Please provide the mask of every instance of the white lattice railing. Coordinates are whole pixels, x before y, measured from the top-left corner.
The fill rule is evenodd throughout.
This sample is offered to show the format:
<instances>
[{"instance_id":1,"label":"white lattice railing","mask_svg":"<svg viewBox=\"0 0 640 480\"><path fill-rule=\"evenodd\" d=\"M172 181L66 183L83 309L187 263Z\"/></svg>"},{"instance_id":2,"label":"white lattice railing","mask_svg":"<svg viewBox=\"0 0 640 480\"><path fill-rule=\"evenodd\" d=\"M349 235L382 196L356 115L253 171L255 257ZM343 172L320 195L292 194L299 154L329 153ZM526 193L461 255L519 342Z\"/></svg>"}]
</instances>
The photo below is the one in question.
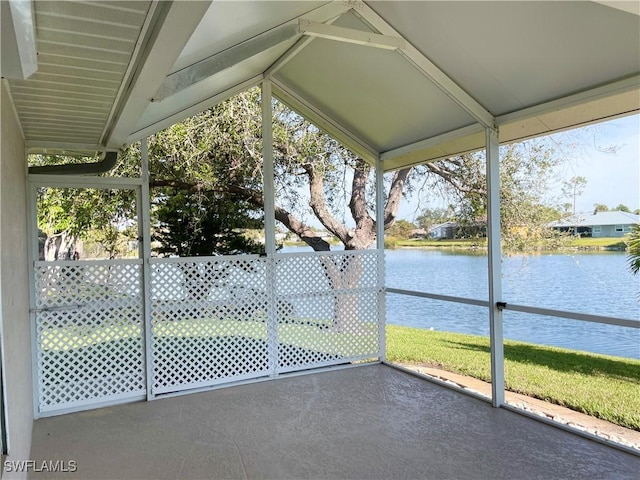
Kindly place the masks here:
<instances>
[{"instance_id":1,"label":"white lattice railing","mask_svg":"<svg viewBox=\"0 0 640 480\"><path fill-rule=\"evenodd\" d=\"M142 304L141 298L142 278L142 261L35 262L35 315L37 386L38 403L40 412L68 409L140 395L146 393Z\"/></svg>"},{"instance_id":2,"label":"white lattice railing","mask_svg":"<svg viewBox=\"0 0 640 480\"><path fill-rule=\"evenodd\" d=\"M273 258L275 295L278 306L277 319L278 371L283 372L378 357L379 348L379 333L378 324L380 316L377 308L378 284L378 254L374 251L350 251L303 254L282 254Z\"/></svg>"},{"instance_id":3,"label":"white lattice railing","mask_svg":"<svg viewBox=\"0 0 640 480\"><path fill-rule=\"evenodd\" d=\"M270 370L270 357L268 349L267 301L266 284L267 259L254 256L223 256L192 259L152 259L151 294L153 380L152 387L155 394L204 386L231 379L238 380L267 375Z\"/></svg>"},{"instance_id":4,"label":"white lattice railing","mask_svg":"<svg viewBox=\"0 0 640 480\"><path fill-rule=\"evenodd\" d=\"M376 251L279 254L273 257L239 256L174 259L150 259L149 326L144 329L142 261L35 262L38 399L41 412L72 408L146 393L147 381L153 395L317 367L377 358L380 350L381 316L378 308L381 292L378 269L381 254ZM145 334L149 335L150 378L145 376Z\"/></svg>"}]
</instances>

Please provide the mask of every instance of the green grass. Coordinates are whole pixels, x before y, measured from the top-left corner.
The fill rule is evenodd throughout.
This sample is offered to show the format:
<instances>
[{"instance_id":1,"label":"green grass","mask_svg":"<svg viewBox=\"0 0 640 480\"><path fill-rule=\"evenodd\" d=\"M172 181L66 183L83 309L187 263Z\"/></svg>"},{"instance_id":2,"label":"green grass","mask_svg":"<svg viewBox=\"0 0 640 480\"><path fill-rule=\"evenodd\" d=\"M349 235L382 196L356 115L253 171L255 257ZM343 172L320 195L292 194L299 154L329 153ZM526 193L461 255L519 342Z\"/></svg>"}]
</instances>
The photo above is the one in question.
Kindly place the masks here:
<instances>
[{"instance_id":1,"label":"green grass","mask_svg":"<svg viewBox=\"0 0 640 480\"><path fill-rule=\"evenodd\" d=\"M482 249L487 247L487 238L475 239L400 239L391 237L385 241L386 248L410 247L435 248L468 249ZM623 238L613 238L579 238L571 240L567 246L570 248L589 249L608 249L625 250L627 246Z\"/></svg>"},{"instance_id":2,"label":"green grass","mask_svg":"<svg viewBox=\"0 0 640 480\"><path fill-rule=\"evenodd\" d=\"M601 238L578 238L571 241L571 246L580 248L583 247L601 247L605 248L626 249L626 244L623 238L608 238L605 237Z\"/></svg>"},{"instance_id":3,"label":"green grass","mask_svg":"<svg viewBox=\"0 0 640 480\"><path fill-rule=\"evenodd\" d=\"M505 340L505 384L507 390L519 393L560 405L629 428L640 431L640 361ZM407 364L420 364L434 367L487 381L491 380L489 342L487 337L474 336L387 325L387 359L392 362Z\"/></svg>"},{"instance_id":4,"label":"green grass","mask_svg":"<svg viewBox=\"0 0 640 480\"><path fill-rule=\"evenodd\" d=\"M450 248L463 248L467 249L485 247L487 246L487 241L486 237L481 239L444 239L440 240L428 239L396 239L393 244L393 246L402 247L427 247Z\"/></svg>"},{"instance_id":5,"label":"green grass","mask_svg":"<svg viewBox=\"0 0 640 480\"><path fill-rule=\"evenodd\" d=\"M329 328L330 324L326 322L315 322L310 324L301 320L278 323L278 344L313 350L330 355L345 356L359 356L369 354L375 347L378 326L374 324L364 323L360 326L360 331L352 331L342 332ZM124 342L141 338L143 330L138 322L119 321L106 323L102 325L73 325L43 330L38 337L42 350L63 352L108 344L117 349L117 342ZM246 319L211 319L185 318L187 319L156 321L152 324L154 338L182 341L186 339L203 339L240 337L266 341L268 337L267 325L265 321Z\"/></svg>"}]
</instances>

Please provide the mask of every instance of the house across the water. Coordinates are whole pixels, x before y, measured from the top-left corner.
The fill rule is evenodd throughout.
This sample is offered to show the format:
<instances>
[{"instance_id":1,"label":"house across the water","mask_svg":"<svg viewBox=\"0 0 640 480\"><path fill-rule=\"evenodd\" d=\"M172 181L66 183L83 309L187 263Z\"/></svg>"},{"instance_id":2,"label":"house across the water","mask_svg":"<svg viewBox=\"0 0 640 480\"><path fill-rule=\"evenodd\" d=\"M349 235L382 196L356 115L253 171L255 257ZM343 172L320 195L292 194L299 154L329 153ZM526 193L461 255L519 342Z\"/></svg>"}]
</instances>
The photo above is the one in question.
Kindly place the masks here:
<instances>
[{"instance_id":1,"label":"house across the water","mask_svg":"<svg viewBox=\"0 0 640 480\"><path fill-rule=\"evenodd\" d=\"M640 215L633 214L628 212L618 211L603 211L605 212L585 213L581 213L556 221L549 223L548 226L554 229L565 232L574 232L578 235L585 237L622 237L627 234L630 233L633 225L640 223Z\"/></svg>"}]
</instances>

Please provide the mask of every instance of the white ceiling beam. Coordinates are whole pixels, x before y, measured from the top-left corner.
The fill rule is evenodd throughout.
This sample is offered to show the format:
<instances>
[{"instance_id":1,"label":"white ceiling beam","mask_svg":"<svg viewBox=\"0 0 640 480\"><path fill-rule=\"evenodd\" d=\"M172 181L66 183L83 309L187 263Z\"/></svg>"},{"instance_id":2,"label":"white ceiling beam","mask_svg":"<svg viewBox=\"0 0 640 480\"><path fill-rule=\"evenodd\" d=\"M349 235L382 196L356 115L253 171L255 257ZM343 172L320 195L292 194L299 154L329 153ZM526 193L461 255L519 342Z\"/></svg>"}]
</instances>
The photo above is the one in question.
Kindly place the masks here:
<instances>
[{"instance_id":1,"label":"white ceiling beam","mask_svg":"<svg viewBox=\"0 0 640 480\"><path fill-rule=\"evenodd\" d=\"M406 42L406 46L397 50L435 85L482 125L489 128L495 128L495 121L494 116L464 90L410 43ZM367 22L375 29L384 35L401 37L401 35L364 2L358 0L354 2L354 12Z\"/></svg>"},{"instance_id":2,"label":"white ceiling beam","mask_svg":"<svg viewBox=\"0 0 640 480\"><path fill-rule=\"evenodd\" d=\"M392 50L402 49L407 47L407 43L402 37L384 35L347 28L330 25L304 19L299 19L299 32L307 36L321 38L377 48Z\"/></svg>"},{"instance_id":3,"label":"white ceiling beam","mask_svg":"<svg viewBox=\"0 0 640 480\"><path fill-rule=\"evenodd\" d=\"M154 102L162 100L192 85L253 57L267 49L293 39L300 35L297 22L289 22L285 24L264 32L256 36L173 73L167 76L153 98Z\"/></svg>"},{"instance_id":4,"label":"white ceiling beam","mask_svg":"<svg viewBox=\"0 0 640 480\"><path fill-rule=\"evenodd\" d=\"M640 76L639 74L572 95L548 102L496 117L496 125L500 126L513 123L584 104L588 102L597 100L628 92L640 91Z\"/></svg>"},{"instance_id":5,"label":"white ceiling beam","mask_svg":"<svg viewBox=\"0 0 640 480\"><path fill-rule=\"evenodd\" d=\"M37 55L34 20L33 4L32 0L5 0L0 2L1 40L2 49L1 54L2 58L1 67L1 74L3 78L26 80L37 71Z\"/></svg>"},{"instance_id":6,"label":"white ceiling beam","mask_svg":"<svg viewBox=\"0 0 640 480\"><path fill-rule=\"evenodd\" d=\"M613 0L594 0L594 2L604 5L608 7L616 9L630 13L640 16L640 3L636 0L627 1Z\"/></svg>"},{"instance_id":7,"label":"white ceiling beam","mask_svg":"<svg viewBox=\"0 0 640 480\"><path fill-rule=\"evenodd\" d=\"M370 164L374 165L379 158L379 154L376 149L360 138L354 133L326 114L320 109L312 104L301 95L275 78L273 78L273 95L291 108L299 113L316 126L340 142Z\"/></svg>"},{"instance_id":8,"label":"white ceiling beam","mask_svg":"<svg viewBox=\"0 0 640 480\"><path fill-rule=\"evenodd\" d=\"M151 124L147 125L131 134L128 138L126 143L130 144L155 133L207 109L228 99L235 95L258 85L265 78L260 74L213 96L199 102Z\"/></svg>"},{"instance_id":9,"label":"white ceiling beam","mask_svg":"<svg viewBox=\"0 0 640 480\"><path fill-rule=\"evenodd\" d=\"M410 156L430 148L436 147L443 143L470 135L483 132L485 128L479 124L476 124L458 129L419 141L405 146L390 150L381 153L380 157L383 162L388 162L396 158L401 157Z\"/></svg>"},{"instance_id":10,"label":"white ceiling beam","mask_svg":"<svg viewBox=\"0 0 640 480\"><path fill-rule=\"evenodd\" d=\"M152 23L141 50L133 72L131 81L127 83L127 88L116 108L115 114L101 141L111 148L119 148L125 144L131 133L136 127L141 116L151 101L152 94L156 92L182 52L192 33L199 24L210 5L211 0L192 2L184 1L159 2L156 10L163 17Z\"/></svg>"},{"instance_id":11,"label":"white ceiling beam","mask_svg":"<svg viewBox=\"0 0 640 480\"><path fill-rule=\"evenodd\" d=\"M325 24L331 24L342 15L352 8L344 2L336 0L328 4L323 5L312 11L305 14L304 17L308 19L312 18L323 19ZM279 58L264 72L265 78L269 79L274 75L313 41L315 37L305 35L301 38Z\"/></svg>"},{"instance_id":12,"label":"white ceiling beam","mask_svg":"<svg viewBox=\"0 0 640 480\"><path fill-rule=\"evenodd\" d=\"M229 48L171 74L163 81L161 86L153 97L153 101L160 101L196 83L221 72L255 56L268 49L302 35L299 25L299 21L315 23L312 19L329 19L328 23L332 22L351 8L343 2L335 1L324 5L304 14L305 20L295 18L281 25L268 30ZM310 39L302 38L265 72L265 77L271 76L308 45Z\"/></svg>"}]
</instances>

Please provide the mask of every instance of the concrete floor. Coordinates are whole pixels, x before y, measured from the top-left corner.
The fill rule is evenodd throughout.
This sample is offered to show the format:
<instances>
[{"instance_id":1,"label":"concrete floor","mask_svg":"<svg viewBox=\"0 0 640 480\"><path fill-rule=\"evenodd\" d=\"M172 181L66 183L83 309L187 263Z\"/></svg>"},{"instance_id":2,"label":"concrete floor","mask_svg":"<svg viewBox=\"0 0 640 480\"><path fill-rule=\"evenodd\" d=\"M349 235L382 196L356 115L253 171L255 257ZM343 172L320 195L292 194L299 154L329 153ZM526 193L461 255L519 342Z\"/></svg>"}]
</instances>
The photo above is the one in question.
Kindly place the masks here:
<instances>
[{"instance_id":1,"label":"concrete floor","mask_svg":"<svg viewBox=\"0 0 640 480\"><path fill-rule=\"evenodd\" d=\"M76 460L78 472L66 474L67 478L84 479L245 478L348 479L504 479L602 479L639 479L640 458L527 418L382 365L373 365L221 389L208 392L41 419L35 422L31 460ZM31 473L30 478L65 478L64 474L42 473Z\"/></svg>"}]
</instances>

